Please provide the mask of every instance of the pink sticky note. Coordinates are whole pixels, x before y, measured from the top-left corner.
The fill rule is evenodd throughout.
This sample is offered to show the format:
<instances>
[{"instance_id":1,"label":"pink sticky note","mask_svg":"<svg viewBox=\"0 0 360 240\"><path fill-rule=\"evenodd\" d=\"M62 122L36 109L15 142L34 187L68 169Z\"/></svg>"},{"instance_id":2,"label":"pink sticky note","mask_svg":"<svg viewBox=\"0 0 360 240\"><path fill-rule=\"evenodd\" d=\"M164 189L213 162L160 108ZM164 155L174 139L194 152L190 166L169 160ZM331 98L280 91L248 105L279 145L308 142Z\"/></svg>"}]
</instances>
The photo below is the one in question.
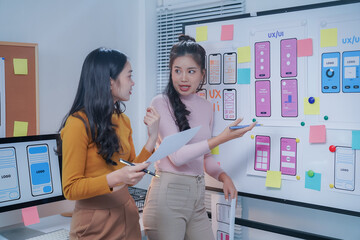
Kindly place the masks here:
<instances>
[{"instance_id":1,"label":"pink sticky note","mask_svg":"<svg viewBox=\"0 0 360 240\"><path fill-rule=\"evenodd\" d=\"M26 226L33 224L38 223L40 222L39 217L38 211L36 206L32 207L24 208L22 210L22 218L25 226Z\"/></svg>"},{"instance_id":2,"label":"pink sticky note","mask_svg":"<svg viewBox=\"0 0 360 240\"><path fill-rule=\"evenodd\" d=\"M221 32L221 41L232 40L233 40L234 25L222 25Z\"/></svg>"},{"instance_id":3,"label":"pink sticky note","mask_svg":"<svg viewBox=\"0 0 360 240\"><path fill-rule=\"evenodd\" d=\"M311 38L307 38L309 39L305 39L297 40L297 53L298 57L308 56L312 56L313 54L313 43Z\"/></svg>"},{"instance_id":4,"label":"pink sticky note","mask_svg":"<svg viewBox=\"0 0 360 240\"><path fill-rule=\"evenodd\" d=\"M314 126L310 126L309 141L311 143L325 143L326 141L326 129L325 125L312 125Z\"/></svg>"}]
</instances>

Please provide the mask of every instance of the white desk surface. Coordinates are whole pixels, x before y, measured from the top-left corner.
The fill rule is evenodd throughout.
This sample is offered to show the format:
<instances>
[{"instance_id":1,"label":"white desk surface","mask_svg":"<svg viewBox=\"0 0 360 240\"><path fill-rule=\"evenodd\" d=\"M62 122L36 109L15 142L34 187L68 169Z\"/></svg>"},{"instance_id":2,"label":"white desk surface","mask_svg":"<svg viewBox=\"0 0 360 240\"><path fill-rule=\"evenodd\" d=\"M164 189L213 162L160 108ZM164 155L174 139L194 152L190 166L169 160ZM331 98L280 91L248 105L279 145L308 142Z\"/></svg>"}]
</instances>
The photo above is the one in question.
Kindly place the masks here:
<instances>
[{"instance_id":1,"label":"white desk surface","mask_svg":"<svg viewBox=\"0 0 360 240\"><path fill-rule=\"evenodd\" d=\"M51 216L40 218L40 223L35 224L27 226L29 228L43 232L47 233L50 232L64 228L65 229L70 230L71 217L64 217L60 215L53 215Z\"/></svg>"}]
</instances>

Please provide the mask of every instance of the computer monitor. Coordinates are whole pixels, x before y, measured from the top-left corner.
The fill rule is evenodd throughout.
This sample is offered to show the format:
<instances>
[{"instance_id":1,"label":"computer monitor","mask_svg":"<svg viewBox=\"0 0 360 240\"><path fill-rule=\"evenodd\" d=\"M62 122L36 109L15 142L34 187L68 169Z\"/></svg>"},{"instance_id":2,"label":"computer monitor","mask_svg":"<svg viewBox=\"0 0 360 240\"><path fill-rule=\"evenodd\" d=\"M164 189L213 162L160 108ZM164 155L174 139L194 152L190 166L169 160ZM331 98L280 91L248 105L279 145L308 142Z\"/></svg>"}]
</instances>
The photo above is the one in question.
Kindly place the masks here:
<instances>
[{"instance_id":1,"label":"computer monitor","mask_svg":"<svg viewBox=\"0 0 360 240\"><path fill-rule=\"evenodd\" d=\"M0 138L0 212L2 212L34 206L55 201L64 200L61 181L61 157L55 153L57 142L58 134L52 134L48 135L41 135L20 137Z\"/></svg>"},{"instance_id":2,"label":"computer monitor","mask_svg":"<svg viewBox=\"0 0 360 240\"><path fill-rule=\"evenodd\" d=\"M20 209L61 200L65 199L63 195L61 179L61 157L55 153L57 145L58 134L50 134L48 135L42 135L4 138L0 138L0 213L12 210Z\"/></svg>"}]
</instances>

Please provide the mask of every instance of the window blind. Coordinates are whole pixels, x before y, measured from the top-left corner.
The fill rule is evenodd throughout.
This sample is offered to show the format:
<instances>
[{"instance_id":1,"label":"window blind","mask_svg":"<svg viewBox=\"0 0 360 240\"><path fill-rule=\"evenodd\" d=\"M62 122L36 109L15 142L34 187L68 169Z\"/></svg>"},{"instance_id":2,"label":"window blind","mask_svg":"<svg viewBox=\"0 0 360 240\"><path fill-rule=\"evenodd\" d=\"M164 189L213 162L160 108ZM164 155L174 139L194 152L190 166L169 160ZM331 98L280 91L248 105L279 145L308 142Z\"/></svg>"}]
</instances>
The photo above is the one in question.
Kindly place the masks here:
<instances>
[{"instance_id":1,"label":"window blind","mask_svg":"<svg viewBox=\"0 0 360 240\"><path fill-rule=\"evenodd\" d=\"M197 21L209 20L217 18L228 17L239 15L245 13L245 0L230 0L214 1L210 2L199 1L189 2L181 4L170 5L163 7L157 7L157 32L158 36L157 41L157 94L162 93L168 82L169 74L169 70L168 66L170 49L178 41L178 37L182 32L182 24L185 23Z\"/></svg>"}]
</instances>

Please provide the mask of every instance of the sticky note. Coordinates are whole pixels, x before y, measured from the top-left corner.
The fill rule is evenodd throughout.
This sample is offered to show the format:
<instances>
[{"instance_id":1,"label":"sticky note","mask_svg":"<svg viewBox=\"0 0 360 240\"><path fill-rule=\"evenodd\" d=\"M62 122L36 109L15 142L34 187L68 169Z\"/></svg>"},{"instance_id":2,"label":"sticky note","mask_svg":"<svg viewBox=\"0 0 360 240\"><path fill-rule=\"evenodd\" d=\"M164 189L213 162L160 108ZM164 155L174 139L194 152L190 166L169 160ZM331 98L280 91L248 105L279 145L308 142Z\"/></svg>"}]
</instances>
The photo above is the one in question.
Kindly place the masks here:
<instances>
[{"instance_id":1,"label":"sticky note","mask_svg":"<svg viewBox=\"0 0 360 240\"><path fill-rule=\"evenodd\" d=\"M211 149L211 153L214 155L219 155L219 146L214 147L216 148Z\"/></svg>"},{"instance_id":2,"label":"sticky note","mask_svg":"<svg viewBox=\"0 0 360 240\"><path fill-rule=\"evenodd\" d=\"M26 226L33 224L38 223L40 222L39 217L38 211L36 206L32 206L34 207L30 207L22 209L22 218L25 226Z\"/></svg>"},{"instance_id":3,"label":"sticky note","mask_svg":"<svg viewBox=\"0 0 360 240\"><path fill-rule=\"evenodd\" d=\"M237 57L238 63L243 63L250 62L251 60L251 53L250 46L244 46L246 47L241 47L237 48Z\"/></svg>"},{"instance_id":4,"label":"sticky note","mask_svg":"<svg viewBox=\"0 0 360 240\"><path fill-rule=\"evenodd\" d=\"M26 59L14 58L13 61L14 70L14 74L19 75L27 75L28 73L28 60Z\"/></svg>"},{"instance_id":5,"label":"sticky note","mask_svg":"<svg viewBox=\"0 0 360 240\"><path fill-rule=\"evenodd\" d=\"M267 187L276 188L280 188L281 186L281 172L279 171L267 171L267 173L265 185Z\"/></svg>"},{"instance_id":6,"label":"sticky note","mask_svg":"<svg viewBox=\"0 0 360 240\"><path fill-rule=\"evenodd\" d=\"M237 69L237 83L240 84L250 84L250 68L241 68Z\"/></svg>"},{"instance_id":7,"label":"sticky note","mask_svg":"<svg viewBox=\"0 0 360 240\"><path fill-rule=\"evenodd\" d=\"M312 143L325 143L326 141L326 126L324 125L313 125L311 126L310 127L309 138L309 142Z\"/></svg>"},{"instance_id":8,"label":"sticky note","mask_svg":"<svg viewBox=\"0 0 360 240\"><path fill-rule=\"evenodd\" d=\"M14 128L13 135L14 137L23 136L27 136L28 130L28 122L16 121L14 121Z\"/></svg>"},{"instance_id":9,"label":"sticky note","mask_svg":"<svg viewBox=\"0 0 360 240\"><path fill-rule=\"evenodd\" d=\"M352 133L352 149L355 149L360 150L360 130L353 130Z\"/></svg>"},{"instance_id":10,"label":"sticky note","mask_svg":"<svg viewBox=\"0 0 360 240\"><path fill-rule=\"evenodd\" d=\"M305 39L297 40L297 56L299 57L308 56L312 56L313 54L313 42L311 38L307 38L309 39Z\"/></svg>"},{"instance_id":11,"label":"sticky note","mask_svg":"<svg viewBox=\"0 0 360 240\"><path fill-rule=\"evenodd\" d=\"M196 41L199 42L203 41L207 41L208 31L207 33L208 29L207 31L207 26L202 26L200 27L196 27Z\"/></svg>"},{"instance_id":12,"label":"sticky note","mask_svg":"<svg viewBox=\"0 0 360 240\"><path fill-rule=\"evenodd\" d=\"M305 188L306 188L319 191L321 190L321 174L319 173L315 173L315 171L312 177L311 178L308 174L308 170L306 173L305 171Z\"/></svg>"},{"instance_id":13,"label":"sticky note","mask_svg":"<svg viewBox=\"0 0 360 240\"><path fill-rule=\"evenodd\" d=\"M221 41L233 40L234 25L233 24L231 25L222 25L221 30Z\"/></svg>"},{"instance_id":14,"label":"sticky note","mask_svg":"<svg viewBox=\"0 0 360 240\"><path fill-rule=\"evenodd\" d=\"M337 28L333 28L329 29L322 29L320 33L320 46L323 47L332 47L337 46Z\"/></svg>"},{"instance_id":15,"label":"sticky note","mask_svg":"<svg viewBox=\"0 0 360 240\"><path fill-rule=\"evenodd\" d=\"M304 114L307 115L319 115L320 113L320 99L319 97L315 97L315 102L312 104L309 103L307 97L304 97Z\"/></svg>"}]
</instances>

